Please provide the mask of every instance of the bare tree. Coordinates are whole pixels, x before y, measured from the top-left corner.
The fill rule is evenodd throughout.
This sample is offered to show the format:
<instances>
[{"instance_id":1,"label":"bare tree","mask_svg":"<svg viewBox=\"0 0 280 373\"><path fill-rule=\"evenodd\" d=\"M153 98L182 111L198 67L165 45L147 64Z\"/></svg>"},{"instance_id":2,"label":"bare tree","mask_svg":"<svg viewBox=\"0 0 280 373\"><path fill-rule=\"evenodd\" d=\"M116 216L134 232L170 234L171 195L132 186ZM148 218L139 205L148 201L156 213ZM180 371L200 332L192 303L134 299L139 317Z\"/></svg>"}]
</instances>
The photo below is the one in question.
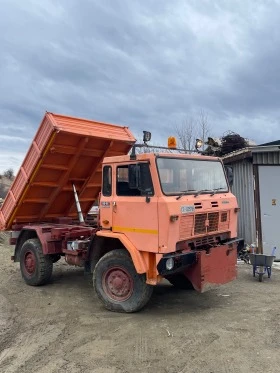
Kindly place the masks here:
<instances>
[{"instance_id":1,"label":"bare tree","mask_svg":"<svg viewBox=\"0 0 280 373\"><path fill-rule=\"evenodd\" d=\"M185 150L189 150L191 154L191 150L194 149L197 135L197 125L195 121L192 117L190 117L186 119L179 125L175 125L175 131L179 141L179 147Z\"/></svg>"},{"instance_id":2,"label":"bare tree","mask_svg":"<svg viewBox=\"0 0 280 373\"><path fill-rule=\"evenodd\" d=\"M186 119L179 125L175 126L176 134L179 140L179 147L185 150L189 150L189 153L192 153L195 148L195 143L197 138L202 139L203 143L207 141L211 130L209 123L207 114L202 110L201 110L197 118L190 117ZM204 144L202 149L204 149Z\"/></svg>"},{"instance_id":3,"label":"bare tree","mask_svg":"<svg viewBox=\"0 0 280 373\"><path fill-rule=\"evenodd\" d=\"M205 112L201 110L197 118L188 117L179 124L171 125L174 127L176 136L178 140L177 147L189 153L194 153L196 140L198 138L206 142L211 130L208 119L208 117ZM157 144L149 144L149 146L144 146L136 149L136 154L144 153L155 152L161 152L160 148L157 148ZM141 144L141 140L136 142ZM172 149L169 149L169 152L172 152ZM139 135L138 138L142 138ZM204 151L204 145L203 148Z\"/></svg>"},{"instance_id":4,"label":"bare tree","mask_svg":"<svg viewBox=\"0 0 280 373\"><path fill-rule=\"evenodd\" d=\"M14 177L14 170L11 168L7 169L6 171L4 171L3 175L10 180L12 180Z\"/></svg>"},{"instance_id":5,"label":"bare tree","mask_svg":"<svg viewBox=\"0 0 280 373\"><path fill-rule=\"evenodd\" d=\"M197 128L198 138L199 138L203 141L203 145L202 149L204 150L205 146L204 144L207 140L209 136L211 131L211 126L210 128L208 117L206 113L202 110L201 110L198 117L197 124Z\"/></svg>"}]
</instances>

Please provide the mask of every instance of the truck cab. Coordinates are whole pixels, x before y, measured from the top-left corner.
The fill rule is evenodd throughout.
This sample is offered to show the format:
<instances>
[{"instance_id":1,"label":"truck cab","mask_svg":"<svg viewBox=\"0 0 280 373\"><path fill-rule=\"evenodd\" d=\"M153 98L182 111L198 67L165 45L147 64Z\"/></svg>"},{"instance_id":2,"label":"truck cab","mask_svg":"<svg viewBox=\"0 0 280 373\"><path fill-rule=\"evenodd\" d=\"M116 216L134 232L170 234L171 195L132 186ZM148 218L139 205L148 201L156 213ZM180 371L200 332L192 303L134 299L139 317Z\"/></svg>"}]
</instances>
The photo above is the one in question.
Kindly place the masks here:
<instances>
[{"instance_id":1,"label":"truck cab","mask_svg":"<svg viewBox=\"0 0 280 373\"><path fill-rule=\"evenodd\" d=\"M182 250L186 248L194 248L209 244L218 243L236 237L237 205L236 199L230 192L223 166L220 160L212 157L177 154L159 154L150 153L137 155L137 159L133 160L128 156L120 157L114 157L114 162L106 157L103 164L103 183L100 204L100 222L102 229L125 234L132 241L139 251L146 251L156 253L168 253Z\"/></svg>"}]
</instances>

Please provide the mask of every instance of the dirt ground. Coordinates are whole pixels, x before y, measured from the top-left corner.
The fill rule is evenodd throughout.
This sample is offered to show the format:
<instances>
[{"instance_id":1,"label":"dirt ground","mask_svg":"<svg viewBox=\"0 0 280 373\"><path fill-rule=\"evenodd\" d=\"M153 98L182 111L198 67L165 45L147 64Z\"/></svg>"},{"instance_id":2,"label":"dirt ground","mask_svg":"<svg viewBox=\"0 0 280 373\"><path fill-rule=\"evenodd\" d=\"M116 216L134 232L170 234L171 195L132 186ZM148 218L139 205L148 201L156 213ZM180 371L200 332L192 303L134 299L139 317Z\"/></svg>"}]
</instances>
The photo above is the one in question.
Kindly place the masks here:
<instances>
[{"instance_id":1,"label":"dirt ground","mask_svg":"<svg viewBox=\"0 0 280 373\"><path fill-rule=\"evenodd\" d=\"M82 269L68 266L62 260L55 265L52 283L42 287L31 287L26 285L21 278L19 265L11 262L12 248L5 243L0 244L0 373L52 373L57 372L78 373L82 372L107 373L161 372L166 373L218 373L279 372L280 350L280 270L274 270L272 280L265 279L262 284L252 277L250 266L243 264L238 265L239 276L237 281L204 294L188 291L178 291L166 282L156 288L149 304L143 311L135 314L119 314L106 311L99 302L92 288L90 278L84 276Z\"/></svg>"}]
</instances>

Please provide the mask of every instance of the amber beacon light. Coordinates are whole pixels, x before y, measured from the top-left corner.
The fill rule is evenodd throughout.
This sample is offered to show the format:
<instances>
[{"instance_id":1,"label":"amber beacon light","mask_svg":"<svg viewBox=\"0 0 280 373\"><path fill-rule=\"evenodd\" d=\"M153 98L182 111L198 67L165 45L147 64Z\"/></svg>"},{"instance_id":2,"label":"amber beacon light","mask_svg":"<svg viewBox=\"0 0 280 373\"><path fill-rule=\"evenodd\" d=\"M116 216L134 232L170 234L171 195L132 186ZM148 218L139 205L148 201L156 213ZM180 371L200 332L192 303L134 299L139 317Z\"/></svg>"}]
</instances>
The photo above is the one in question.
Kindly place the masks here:
<instances>
[{"instance_id":1,"label":"amber beacon light","mask_svg":"<svg viewBox=\"0 0 280 373\"><path fill-rule=\"evenodd\" d=\"M168 148L171 148L176 149L177 147L177 145L176 138L171 136L171 137L168 138Z\"/></svg>"}]
</instances>

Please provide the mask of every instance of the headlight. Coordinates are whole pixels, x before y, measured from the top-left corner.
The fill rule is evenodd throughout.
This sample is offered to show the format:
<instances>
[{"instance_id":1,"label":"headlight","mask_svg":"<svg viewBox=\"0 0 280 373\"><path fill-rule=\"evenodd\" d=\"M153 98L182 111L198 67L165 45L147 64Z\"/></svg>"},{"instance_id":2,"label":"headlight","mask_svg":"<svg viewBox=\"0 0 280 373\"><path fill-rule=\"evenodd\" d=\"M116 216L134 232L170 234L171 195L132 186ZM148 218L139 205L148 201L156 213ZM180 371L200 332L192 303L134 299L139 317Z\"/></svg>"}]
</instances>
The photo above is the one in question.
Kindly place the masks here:
<instances>
[{"instance_id":1,"label":"headlight","mask_svg":"<svg viewBox=\"0 0 280 373\"><path fill-rule=\"evenodd\" d=\"M166 265L166 269L168 270L172 270L174 266L174 260L173 258L169 258L168 260L167 258Z\"/></svg>"}]
</instances>

